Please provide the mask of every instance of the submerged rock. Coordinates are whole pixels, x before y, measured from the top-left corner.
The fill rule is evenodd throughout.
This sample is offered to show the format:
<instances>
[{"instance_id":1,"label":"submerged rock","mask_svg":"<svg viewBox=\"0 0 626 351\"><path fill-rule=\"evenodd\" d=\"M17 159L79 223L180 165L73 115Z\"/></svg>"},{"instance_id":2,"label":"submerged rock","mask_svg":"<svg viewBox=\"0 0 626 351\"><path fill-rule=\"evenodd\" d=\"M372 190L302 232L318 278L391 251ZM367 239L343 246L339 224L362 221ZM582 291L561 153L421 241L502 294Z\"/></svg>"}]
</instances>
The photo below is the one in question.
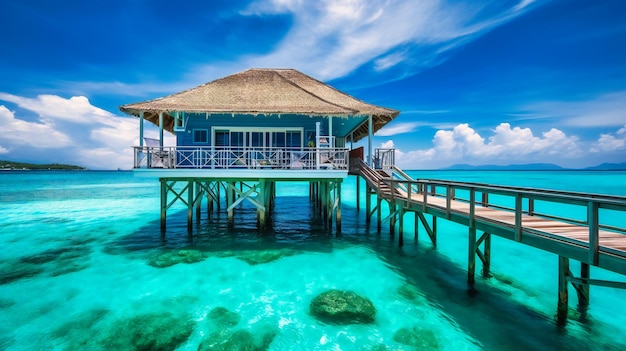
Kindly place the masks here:
<instances>
[{"instance_id":1,"label":"submerged rock","mask_svg":"<svg viewBox=\"0 0 626 351\"><path fill-rule=\"evenodd\" d=\"M115 325L108 331L108 335L103 338L101 343L105 349L118 350L173 350L188 339L194 328L194 323L189 315L184 314L176 316L168 312L156 313L142 315L123 320Z\"/></svg>"},{"instance_id":2,"label":"submerged rock","mask_svg":"<svg viewBox=\"0 0 626 351\"><path fill-rule=\"evenodd\" d=\"M217 326L220 328L226 328L233 327L239 323L240 317L237 313L230 311L225 308L221 307L217 307L210 311L207 317Z\"/></svg>"},{"instance_id":3,"label":"submerged rock","mask_svg":"<svg viewBox=\"0 0 626 351\"><path fill-rule=\"evenodd\" d=\"M269 331L262 333L259 337L255 337L252 333L246 330L238 330L232 333L224 331L218 332L211 335L200 343L198 350L201 351L266 351L277 334L276 330Z\"/></svg>"},{"instance_id":4,"label":"submerged rock","mask_svg":"<svg viewBox=\"0 0 626 351\"><path fill-rule=\"evenodd\" d=\"M184 263L189 264L198 262L203 261L207 257L202 251L190 249L183 249L179 250L175 250L161 253L152 258L149 262L149 265L159 268L165 268L180 263Z\"/></svg>"},{"instance_id":5,"label":"submerged rock","mask_svg":"<svg viewBox=\"0 0 626 351\"><path fill-rule=\"evenodd\" d=\"M401 328L394 334L393 339L397 342L405 345L414 347L418 349L431 350L435 350L439 349L439 347L435 333L432 330L421 327L415 326L411 328Z\"/></svg>"},{"instance_id":6,"label":"submerged rock","mask_svg":"<svg viewBox=\"0 0 626 351\"><path fill-rule=\"evenodd\" d=\"M372 302L367 298L350 291L330 290L315 297L310 304L310 312L316 318L324 322L334 324L366 324L374 322L375 318L376 310Z\"/></svg>"},{"instance_id":7,"label":"submerged rock","mask_svg":"<svg viewBox=\"0 0 626 351\"><path fill-rule=\"evenodd\" d=\"M80 314L76 316L70 321L63 324L54 330L51 334L54 338L64 338L72 341L76 346L88 344L92 337L93 329L95 324L99 322L109 311L105 309L93 309Z\"/></svg>"},{"instance_id":8,"label":"submerged rock","mask_svg":"<svg viewBox=\"0 0 626 351\"><path fill-rule=\"evenodd\" d=\"M251 265L262 264L271 262L277 260L281 258L295 255L297 253L291 249L277 249L275 250L257 250L245 251L236 255L237 258Z\"/></svg>"},{"instance_id":9,"label":"submerged rock","mask_svg":"<svg viewBox=\"0 0 626 351\"><path fill-rule=\"evenodd\" d=\"M404 284L397 289L398 294L402 297L406 299L417 303L418 302L424 302L424 296L422 292L416 287L414 285L410 284L406 283L408 284Z\"/></svg>"}]
</instances>

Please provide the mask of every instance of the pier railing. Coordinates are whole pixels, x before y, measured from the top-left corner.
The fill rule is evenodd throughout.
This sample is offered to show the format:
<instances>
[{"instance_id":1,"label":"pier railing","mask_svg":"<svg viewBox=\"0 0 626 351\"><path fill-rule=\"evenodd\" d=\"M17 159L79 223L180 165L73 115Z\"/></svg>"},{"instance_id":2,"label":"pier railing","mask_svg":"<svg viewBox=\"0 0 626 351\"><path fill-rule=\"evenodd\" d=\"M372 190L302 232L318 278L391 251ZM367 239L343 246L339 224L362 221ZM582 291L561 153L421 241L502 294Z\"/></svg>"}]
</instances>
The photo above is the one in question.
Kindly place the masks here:
<instances>
[{"instance_id":1,"label":"pier railing","mask_svg":"<svg viewBox=\"0 0 626 351\"><path fill-rule=\"evenodd\" d=\"M134 147L134 168L191 169L309 169L322 169L347 170L349 149L345 148L305 148L223 147L158 147L145 146L141 147Z\"/></svg>"},{"instance_id":2,"label":"pier railing","mask_svg":"<svg viewBox=\"0 0 626 351\"><path fill-rule=\"evenodd\" d=\"M401 180L390 178L380 178L378 188L392 189L386 196L407 206L421 206L425 212L427 208L439 208L447 218L461 213L472 227L480 217L479 208L491 208L514 213L514 219L509 223L514 234L513 239L520 242L524 234L538 234L562 241L569 241L573 243L588 242L589 246L588 262L597 266L600 243L599 230L605 230L626 236L626 197L552 190L505 186L497 186L485 184L434 180ZM576 236L565 232L564 236L554 235L538 226L525 226L524 216L540 217L555 222L574 224L588 229L584 234ZM453 202L466 205L454 207ZM569 216L560 214L569 212Z\"/></svg>"},{"instance_id":3,"label":"pier railing","mask_svg":"<svg viewBox=\"0 0 626 351\"><path fill-rule=\"evenodd\" d=\"M395 164L395 149L375 148L373 156L373 167L376 169L380 169L387 170L392 168Z\"/></svg>"}]
</instances>

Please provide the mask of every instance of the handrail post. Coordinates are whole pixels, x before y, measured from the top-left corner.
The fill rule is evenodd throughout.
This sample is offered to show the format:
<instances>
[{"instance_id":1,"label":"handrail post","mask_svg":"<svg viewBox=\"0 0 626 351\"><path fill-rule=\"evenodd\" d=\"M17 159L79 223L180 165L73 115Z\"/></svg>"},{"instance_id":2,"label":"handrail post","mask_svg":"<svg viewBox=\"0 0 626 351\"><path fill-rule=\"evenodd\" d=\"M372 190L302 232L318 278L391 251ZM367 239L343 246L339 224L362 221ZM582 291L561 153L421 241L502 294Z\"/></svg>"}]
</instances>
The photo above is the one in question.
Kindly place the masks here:
<instances>
[{"instance_id":1,"label":"handrail post","mask_svg":"<svg viewBox=\"0 0 626 351\"><path fill-rule=\"evenodd\" d=\"M408 202L411 202L412 184L413 185L412 183L407 181L407 186L408 184L407 190Z\"/></svg>"},{"instance_id":2,"label":"handrail post","mask_svg":"<svg viewBox=\"0 0 626 351\"><path fill-rule=\"evenodd\" d=\"M469 222L468 241L468 284L473 286L475 281L475 265L477 250L476 236L475 217L475 188L470 188L469 200L470 204Z\"/></svg>"},{"instance_id":3,"label":"handrail post","mask_svg":"<svg viewBox=\"0 0 626 351\"><path fill-rule=\"evenodd\" d=\"M470 188L469 199L470 204L469 223L469 227L471 228L475 228L475 205L476 207L475 198L475 188L471 187L473 188Z\"/></svg>"},{"instance_id":4,"label":"handrail post","mask_svg":"<svg viewBox=\"0 0 626 351\"><path fill-rule=\"evenodd\" d=\"M522 230L522 196L520 193L516 193L515 196L515 240L519 242L520 240L521 242Z\"/></svg>"},{"instance_id":5,"label":"handrail post","mask_svg":"<svg viewBox=\"0 0 626 351\"><path fill-rule=\"evenodd\" d=\"M599 213L598 208L598 203L594 201L588 201L588 210L587 219L589 230L589 263L593 265L598 265L599 244L599 221L598 217Z\"/></svg>"},{"instance_id":6,"label":"handrail post","mask_svg":"<svg viewBox=\"0 0 626 351\"><path fill-rule=\"evenodd\" d=\"M451 201L452 193L453 189L447 183L446 188L446 219L450 219L450 215Z\"/></svg>"}]
</instances>

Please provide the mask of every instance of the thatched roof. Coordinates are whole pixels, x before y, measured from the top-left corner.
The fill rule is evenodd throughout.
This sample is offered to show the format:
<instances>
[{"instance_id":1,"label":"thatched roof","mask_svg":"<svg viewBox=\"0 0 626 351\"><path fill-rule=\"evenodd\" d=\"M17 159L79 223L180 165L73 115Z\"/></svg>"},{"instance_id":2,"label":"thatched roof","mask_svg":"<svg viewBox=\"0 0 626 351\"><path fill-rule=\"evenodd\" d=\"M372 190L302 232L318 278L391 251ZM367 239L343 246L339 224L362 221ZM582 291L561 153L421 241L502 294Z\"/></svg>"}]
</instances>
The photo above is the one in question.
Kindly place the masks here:
<instances>
[{"instance_id":1,"label":"thatched roof","mask_svg":"<svg viewBox=\"0 0 626 351\"><path fill-rule=\"evenodd\" d=\"M375 132L398 115L398 111L366 103L341 92L330 86L300 72L292 69L249 69L178 93L147 101L120 106L121 111L136 116L144 111L144 118L158 126L158 114L164 112L164 129L173 132L173 112L220 114L243 114L254 115L289 114L313 116L333 116L338 117L373 116L373 128ZM355 130L354 135L355 141L367 136L367 122Z\"/></svg>"}]
</instances>

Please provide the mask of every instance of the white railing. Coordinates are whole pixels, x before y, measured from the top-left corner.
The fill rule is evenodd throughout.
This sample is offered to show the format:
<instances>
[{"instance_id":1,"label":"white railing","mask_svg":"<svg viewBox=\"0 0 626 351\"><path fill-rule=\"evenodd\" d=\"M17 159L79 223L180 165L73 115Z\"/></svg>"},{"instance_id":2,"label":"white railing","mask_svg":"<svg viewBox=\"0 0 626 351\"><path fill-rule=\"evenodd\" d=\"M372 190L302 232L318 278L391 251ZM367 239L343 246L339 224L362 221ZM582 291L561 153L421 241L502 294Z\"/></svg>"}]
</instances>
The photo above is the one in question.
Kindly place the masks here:
<instances>
[{"instance_id":1,"label":"white railing","mask_svg":"<svg viewBox=\"0 0 626 351\"><path fill-rule=\"evenodd\" d=\"M154 168L177 169L191 168L198 169L308 169L324 169L347 170L349 149L345 148L277 148L247 147L157 147L142 146L144 147L134 147L134 168Z\"/></svg>"},{"instance_id":2,"label":"white railing","mask_svg":"<svg viewBox=\"0 0 626 351\"><path fill-rule=\"evenodd\" d=\"M392 168L395 164L395 149L389 149L378 148L374 149L373 162L373 169L382 169L387 170Z\"/></svg>"}]
</instances>

